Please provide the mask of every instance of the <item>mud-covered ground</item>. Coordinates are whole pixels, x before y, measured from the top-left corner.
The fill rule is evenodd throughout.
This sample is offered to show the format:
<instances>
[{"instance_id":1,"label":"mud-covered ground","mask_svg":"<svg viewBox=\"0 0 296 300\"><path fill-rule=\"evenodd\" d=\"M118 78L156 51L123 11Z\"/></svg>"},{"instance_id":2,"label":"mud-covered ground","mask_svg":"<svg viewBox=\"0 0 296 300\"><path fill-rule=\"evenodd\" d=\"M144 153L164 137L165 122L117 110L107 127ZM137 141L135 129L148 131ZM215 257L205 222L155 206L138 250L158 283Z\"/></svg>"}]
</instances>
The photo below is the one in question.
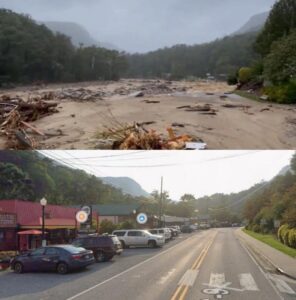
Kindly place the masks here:
<instances>
[{"instance_id":1,"label":"mud-covered ground","mask_svg":"<svg viewBox=\"0 0 296 300\"><path fill-rule=\"evenodd\" d=\"M41 97L45 94L51 92L51 101L58 102L58 112L35 121L31 124L45 134L43 137L38 135L34 136L40 149L97 149L109 147L109 141L101 137L101 133L111 128L123 127L133 123L154 122L144 127L148 129L154 129L166 137L168 127L172 127L177 135L187 134L206 143L209 149L296 149L296 106L279 105L266 102L258 102L243 98L231 92L232 88L223 83L199 81L195 82L171 82L155 80L122 80L118 82L99 82L16 88L12 90L0 90L0 95L18 96L26 100L33 97ZM0 149L7 148L7 139L3 134L0 138ZM209 111L194 110L205 106L210 107Z\"/></svg>"}]
</instances>

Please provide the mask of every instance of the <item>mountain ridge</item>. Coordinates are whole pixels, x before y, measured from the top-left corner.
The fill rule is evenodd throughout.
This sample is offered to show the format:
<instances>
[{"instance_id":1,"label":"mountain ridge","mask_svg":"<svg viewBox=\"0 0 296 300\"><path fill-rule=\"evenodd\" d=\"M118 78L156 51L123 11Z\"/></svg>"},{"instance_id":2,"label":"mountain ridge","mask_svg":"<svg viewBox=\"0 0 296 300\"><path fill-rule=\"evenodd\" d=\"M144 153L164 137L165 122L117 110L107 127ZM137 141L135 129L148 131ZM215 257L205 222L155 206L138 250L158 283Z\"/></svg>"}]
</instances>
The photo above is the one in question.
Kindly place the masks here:
<instances>
[{"instance_id":1,"label":"mountain ridge","mask_svg":"<svg viewBox=\"0 0 296 300\"><path fill-rule=\"evenodd\" d=\"M114 177L108 176L110 177L99 177L103 182L104 183L110 185L119 189L121 189L124 194L129 194L136 197L141 196L145 197L149 197L151 195L146 191L145 191L139 183L133 179L129 177Z\"/></svg>"},{"instance_id":2,"label":"mountain ridge","mask_svg":"<svg viewBox=\"0 0 296 300\"><path fill-rule=\"evenodd\" d=\"M252 16L241 28L236 31L235 31L233 35L238 35L253 32L257 32L261 30L264 26L265 23L268 18L269 14L269 12L264 12Z\"/></svg>"},{"instance_id":3,"label":"mountain ridge","mask_svg":"<svg viewBox=\"0 0 296 300\"><path fill-rule=\"evenodd\" d=\"M87 47L95 46L105 48L111 50L115 50L120 51L120 49L116 46L111 43L107 42L101 42L92 37L90 33L80 24L73 22L50 21L46 21L42 22L39 22L44 25L52 31L52 32L56 33L58 32L66 35L70 37L72 42L75 47L79 47L82 44Z\"/></svg>"}]
</instances>

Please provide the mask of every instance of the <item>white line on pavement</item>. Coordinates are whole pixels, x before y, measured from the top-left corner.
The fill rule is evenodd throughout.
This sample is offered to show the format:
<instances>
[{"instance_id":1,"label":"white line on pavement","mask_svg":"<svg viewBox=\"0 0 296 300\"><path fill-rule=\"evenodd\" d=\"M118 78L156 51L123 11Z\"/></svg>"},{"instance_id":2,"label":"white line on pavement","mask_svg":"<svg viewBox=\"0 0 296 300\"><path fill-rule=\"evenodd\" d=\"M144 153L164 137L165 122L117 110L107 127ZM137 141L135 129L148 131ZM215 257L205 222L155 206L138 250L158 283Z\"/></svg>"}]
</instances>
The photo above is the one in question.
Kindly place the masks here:
<instances>
[{"instance_id":1,"label":"white line on pavement","mask_svg":"<svg viewBox=\"0 0 296 300\"><path fill-rule=\"evenodd\" d=\"M76 299L85 294L104 284L105 284L135 269L146 263L151 261L156 258L163 255L164 254L169 252L177 247L182 245L183 244L179 243L160 253L141 262L120 273L117 274L87 289L71 297L66 299L67 300L71 300ZM191 236L185 239L184 242L194 238L197 236L193 235L195 236Z\"/></svg>"},{"instance_id":2,"label":"white line on pavement","mask_svg":"<svg viewBox=\"0 0 296 300\"><path fill-rule=\"evenodd\" d=\"M241 287L245 290L250 291L259 291L259 290L254 279L250 273L246 273L242 274L239 274L239 279Z\"/></svg>"},{"instance_id":3,"label":"white line on pavement","mask_svg":"<svg viewBox=\"0 0 296 300\"><path fill-rule=\"evenodd\" d=\"M223 286L225 282L225 275L224 273L218 274L220 273L211 273L210 278L209 286Z\"/></svg>"},{"instance_id":4,"label":"white line on pavement","mask_svg":"<svg viewBox=\"0 0 296 300\"><path fill-rule=\"evenodd\" d=\"M280 292L292 295L296 295L296 294L292 288L283 280L279 278L273 277L275 276L270 275L270 279L275 282L275 284L277 288Z\"/></svg>"},{"instance_id":5,"label":"white line on pavement","mask_svg":"<svg viewBox=\"0 0 296 300\"><path fill-rule=\"evenodd\" d=\"M251 259L258 268L263 275L269 283L275 292L281 300L285 300L281 295L268 276L263 270L259 264L257 262L250 252L240 239L238 239L239 242L242 247L247 253Z\"/></svg>"},{"instance_id":6,"label":"white line on pavement","mask_svg":"<svg viewBox=\"0 0 296 300\"><path fill-rule=\"evenodd\" d=\"M177 269L173 269L169 271L165 276L161 277L160 282L159 280L158 284L162 284L162 285L166 283L167 281L173 274L176 270Z\"/></svg>"},{"instance_id":7,"label":"white line on pavement","mask_svg":"<svg viewBox=\"0 0 296 300\"><path fill-rule=\"evenodd\" d=\"M188 269L181 279L178 284L179 286L182 285L188 286L191 287L193 286L199 272L199 270L194 270L190 269L189 271Z\"/></svg>"}]
</instances>

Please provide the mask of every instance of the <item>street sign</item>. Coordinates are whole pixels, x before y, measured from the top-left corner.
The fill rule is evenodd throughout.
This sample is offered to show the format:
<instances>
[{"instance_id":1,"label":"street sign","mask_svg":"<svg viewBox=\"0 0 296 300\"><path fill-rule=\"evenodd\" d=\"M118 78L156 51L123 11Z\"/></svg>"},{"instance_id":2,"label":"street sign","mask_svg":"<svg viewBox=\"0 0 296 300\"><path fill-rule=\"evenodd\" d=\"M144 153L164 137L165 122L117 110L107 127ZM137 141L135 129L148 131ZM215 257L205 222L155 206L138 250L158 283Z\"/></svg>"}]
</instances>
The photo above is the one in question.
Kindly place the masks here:
<instances>
[{"instance_id":1,"label":"street sign","mask_svg":"<svg viewBox=\"0 0 296 300\"><path fill-rule=\"evenodd\" d=\"M77 222L81 223L85 223L88 219L88 214L84 211L80 210L82 211L78 211L76 215L76 218Z\"/></svg>"},{"instance_id":2,"label":"street sign","mask_svg":"<svg viewBox=\"0 0 296 300\"><path fill-rule=\"evenodd\" d=\"M91 212L91 207L87 206L83 206L81 209L81 210L86 212L88 216Z\"/></svg>"},{"instance_id":3,"label":"street sign","mask_svg":"<svg viewBox=\"0 0 296 300\"><path fill-rule=\"evenodd\" d=\"M146 224L148 220L148 218L146 214L145 213L141 213L137 215L137 222L140 224Z\"/></svg>"}]
</instances>

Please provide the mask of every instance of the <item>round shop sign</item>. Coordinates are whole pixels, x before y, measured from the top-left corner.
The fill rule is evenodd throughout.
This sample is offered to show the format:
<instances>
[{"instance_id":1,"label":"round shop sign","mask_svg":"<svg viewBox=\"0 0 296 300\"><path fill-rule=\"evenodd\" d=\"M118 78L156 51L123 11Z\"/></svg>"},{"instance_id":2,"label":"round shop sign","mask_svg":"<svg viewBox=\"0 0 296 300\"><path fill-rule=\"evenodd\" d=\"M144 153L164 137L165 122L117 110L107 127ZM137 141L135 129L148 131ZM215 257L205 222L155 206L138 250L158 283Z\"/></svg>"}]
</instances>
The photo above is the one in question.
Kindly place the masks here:
<instances>
[{"instance_id":1,"label":"round shop sign","mask_svg":"<svg viewBox=\"0 0 296 300\"><path fill-rule=\"evenodd\" d=\"M77 211L76 218L77 222L81 223L85 223L86 222L88 218L88 214L84 211L79 211L78 213Z\"/></svg>"},{"instance_id":2,"label":"round shop sign","mask_svg":"<svg viewBox=\"0 0 296 300\"><path fill-rule=\"evenodd\" d=\"M145 213L141 213L137 215L137 221L139 224L143 224L147 223L148 219L147 215Z\"/></svg>"}]
</instances>

